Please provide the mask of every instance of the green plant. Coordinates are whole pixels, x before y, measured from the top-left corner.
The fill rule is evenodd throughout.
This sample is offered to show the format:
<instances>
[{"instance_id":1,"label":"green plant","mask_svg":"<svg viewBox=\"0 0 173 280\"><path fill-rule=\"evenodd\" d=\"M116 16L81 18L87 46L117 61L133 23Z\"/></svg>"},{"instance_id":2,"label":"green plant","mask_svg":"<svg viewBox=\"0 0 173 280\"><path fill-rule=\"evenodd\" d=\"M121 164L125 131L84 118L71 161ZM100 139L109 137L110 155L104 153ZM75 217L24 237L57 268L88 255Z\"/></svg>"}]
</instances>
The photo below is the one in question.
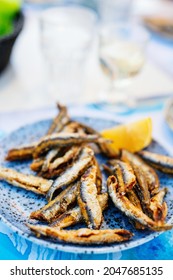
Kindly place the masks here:
<instances>
[{"instance_id":1,"label":"green plant","mask_svg":"<svg viewBox=\"0 0 173 280\"><path fill-rule=\"evenodd\" d=\"M7 35L13 32L13 22L16 14L20 11L21 7L21 0L0 0L0 37Z\"/></svg>"}]
</instances>

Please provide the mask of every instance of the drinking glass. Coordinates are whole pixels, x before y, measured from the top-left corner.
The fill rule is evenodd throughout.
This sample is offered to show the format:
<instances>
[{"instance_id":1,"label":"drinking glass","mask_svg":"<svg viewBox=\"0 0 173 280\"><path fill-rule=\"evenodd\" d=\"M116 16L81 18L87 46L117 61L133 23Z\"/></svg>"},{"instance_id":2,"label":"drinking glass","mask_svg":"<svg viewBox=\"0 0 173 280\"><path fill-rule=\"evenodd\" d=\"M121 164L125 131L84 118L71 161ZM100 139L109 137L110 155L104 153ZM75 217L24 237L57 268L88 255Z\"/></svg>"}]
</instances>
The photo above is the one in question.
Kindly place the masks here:
<instances>
[{"instance_id":1,"label":"drinking glass","mask_svg":"<svg viewBox=\"0 0 173 280\"><path fill-rule=\"evenodd\" d=\"M149 39L148 32L142 27L138 25L132 24L124 24L112 24L106 25L101 27L99 37L99 62L102 70L105 75L109 78L110 84L109 88L106 90L101 92L100 95L101 100L107 103L115 108L119 111L129 106L134 102L133 98L128 96L128 87L135 76L141 71L143 66L145 62L145 51L146 45Z\"/></svg>"},{"instance_id":2,"label":"drinking glass","mask_svg":"<svg viewBox=\"0 0 173 280\"><path fill-rule=\"evenodd\" d=\"M100 19L102 23L107 23L112 22L123 21L123 20L127 21L130 17L133 4L133 0L97 0L97 5Z\"/></svg>"},{"instance_id":3,"label":"drinking glass","mask_svg":"<svg viewBox=\"0 0 173 280\"><path fill-rule=\"evenodd\" d=\"M65 103L74 103L82 101L82 94L86 60L92 45L97 19L96 14L90 9L71 6L67 6L63 7L51 8L43 12L40 18L41 38L41 47L44 58L48 76L48 84L49 86L48 91L57 101Z\"/></svg>"}]
</instances>

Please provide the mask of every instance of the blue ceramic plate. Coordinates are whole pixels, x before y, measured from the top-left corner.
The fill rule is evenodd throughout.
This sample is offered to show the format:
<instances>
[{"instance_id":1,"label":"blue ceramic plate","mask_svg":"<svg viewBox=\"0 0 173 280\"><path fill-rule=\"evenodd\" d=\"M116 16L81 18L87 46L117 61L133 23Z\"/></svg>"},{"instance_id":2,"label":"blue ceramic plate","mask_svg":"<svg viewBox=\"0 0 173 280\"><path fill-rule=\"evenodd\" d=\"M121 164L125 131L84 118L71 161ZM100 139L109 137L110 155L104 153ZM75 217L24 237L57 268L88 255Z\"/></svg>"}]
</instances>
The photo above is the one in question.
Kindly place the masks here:
<instances>
[{"instance_id":1,"label":"blue ceramic plate","mask_svg":"<svg viewBox=\"0 0 173 280\"><path fill-rule=\"evenodd\" d=\"M0 217L11 229L20 235L24 236L27 239L40 245L57 250L76 253L105 253L116 252L131 248L145 243L157 237L160 233L156 233L149 230L140 231L135 229L126 217L118 210L114 206L111 202L109 208L104 213L104 222L101 228L124 228L134 232L134 237L129 241L123 243L104 245L77 245L56 241L52 239L42 237L40 238L36 238L27 227L25 223L32 222L29 218L30 213L43 206L46 202L45 198L35 194L13 186L3 181L0 181ZM50 120L43 121L28 125L17 130L5 138L0 143L0 157L1 165L11 168L13 168L24 173L32 173L29 167L30 161L18 162L5 162L4 158L8 150L13 147L23 144L32 142L38 139L45 134L50 124ZM171 198L173 195L173 177L164 174L160 172L158 172L161 184L161 186L168 186L169 191L165 199L168 205L168 213L167 220L169 223L173 222L173 202ZM117 124L113 121L89 118L78 118L78 120L89 125L98 130L101 130L115 125ZM154 140L148 148L149 150L163 154L167 152L156 142ZM98 159L100 163L104 163L105 159L99 155ZM85 227L85 225L80 224L74 228ZM104 174L104 181L106 179Z\"/></svg>"}]
</instances>

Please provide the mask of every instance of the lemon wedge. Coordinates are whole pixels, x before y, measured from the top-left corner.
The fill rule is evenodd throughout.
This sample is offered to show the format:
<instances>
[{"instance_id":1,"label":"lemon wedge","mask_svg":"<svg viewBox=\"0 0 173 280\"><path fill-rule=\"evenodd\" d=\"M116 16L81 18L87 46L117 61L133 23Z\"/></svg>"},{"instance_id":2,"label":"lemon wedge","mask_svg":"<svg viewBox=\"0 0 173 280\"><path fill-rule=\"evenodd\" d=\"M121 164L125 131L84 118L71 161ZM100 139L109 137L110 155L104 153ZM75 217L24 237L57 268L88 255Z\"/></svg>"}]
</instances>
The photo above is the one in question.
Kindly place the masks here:
<instances>
[{"instance_id":1,"label":"lemon wedge","mask_svg":"<svg viewBox=\"0 0 173 280\"><path fill-rule=\"evenodd\" d=\"M148 117L137 121L125 124L116 126L102 131L101 135L105 138L112 140L112 143L109 144L111 148L112 148L117 151L120 149L125 149L131 152L137 152L146 147L151 143L152 139L152 121L150 117Z\"/></svg>"}]
</instances>

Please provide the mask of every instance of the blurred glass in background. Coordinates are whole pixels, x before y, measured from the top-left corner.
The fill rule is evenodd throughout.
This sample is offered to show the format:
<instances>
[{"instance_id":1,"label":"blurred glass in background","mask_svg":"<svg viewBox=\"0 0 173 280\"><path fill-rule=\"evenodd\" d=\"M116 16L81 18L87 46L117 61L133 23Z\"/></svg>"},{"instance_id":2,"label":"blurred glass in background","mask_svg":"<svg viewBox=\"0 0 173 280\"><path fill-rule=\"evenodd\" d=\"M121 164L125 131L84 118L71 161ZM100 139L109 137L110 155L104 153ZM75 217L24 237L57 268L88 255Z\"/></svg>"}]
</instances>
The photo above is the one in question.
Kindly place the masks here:
<instances>
[{"instance_id":1,"label":"blurred glass in background","mask_svg":"<svg viewBox=\"0 0 173 280\"><path fill-rule=\"evenodd\" d=\"M115 33L118 38L117 30L106 35L110 42L103 42L99 37L99 28L112 24L117 25L121 22L125 22L130 25L131 12L133 0L49 0L26 0L25 3L29 3L31 6L39 8L43 11L40 20L40 35L41 49L45 63L45 67L48 78L47 83L48 87L48 91L55 99L65 103L69 102L76 103L80 102L84 93L85 63L92 48L93 43L99 43L99 47L95 46L95 60L97 59L98 66L109 76L112 84L117 85L120 80L127 80L132 74L132 72L138 73L144 62L144 59L140 49L128 42L115 40ZM113 102L110 99L111 96L118 98L118 92L111 94L107 92L108 95L105 101ZM111 90L117 91L114 85ZM98 97L98 91L94 94ZM138 64L137 59L140 60ZM126 34L128 38L128 32Z\"/></svg>"},{"instance_id":2,"label":"blurred glass in background","mask_svg":"<svg viewBox=\"0 0 173 280\"><path fill-rule=\"evenodd\" d=\"M129 97L127 93L127 88L130 84L134 76L138 75L142 68L144 64L145 60L145 49L149 40L149 33L141 26L135 24L117 23L113 23L108 25L103 26L100 31L99 42L99 57L100 65L102 69L104 74L109 78L110 82L110 86L107 90L103 91L101 96L101 101L105 101L112 104L116 109L121 110L121 107L119 105L123 103L128 106L132 100L131 96L129 100ZM115 106L118 105L118 108Z\"/></svg>"},{"instance_id":3,"label":"blurred glass in background","mask_svg":"<svg viewBox=\"0 0 173 280\"><path fill-rule=\"evenodd\" d=\"M123 21L127 22L129 20L131 13L132 4L133 0L96 0L97 7L99 16L102 23L108 23L112 22Z\"/></svg>"},{"instance_id":4,"label":"blurred glass in background","mask_svg":"<svg viewBox=\"0 0 173 280\"><path fill-rule=\"evenodd\" d=\"M133 0L26 0L23 2L27 3L34 4L43 8L50 6L57 5L79 5L90 8L94 10L98 13L100 20L105 23L108 22L113 21L126 20L130 17Z\"/></svg>"},{"instance_id":5,"label":"blurred glass in background","mask_svg":"<svg viewBox=\"0 0 173 280\"><path fill-rule=\"evenodd\" d=\"M85 70L85 64L90 50L92 46L93 39L95 34L95 30L97 18L95 13L91 10L82 7L66 6L61 7L56 7L44 10L40 17L40 26L41 48L45 62L48 78L47 84L49 93L57 100L64 103L70 102L73 103L78 103L82 97L83 91L83 82Z\"/></svg>"}]
</instances>

